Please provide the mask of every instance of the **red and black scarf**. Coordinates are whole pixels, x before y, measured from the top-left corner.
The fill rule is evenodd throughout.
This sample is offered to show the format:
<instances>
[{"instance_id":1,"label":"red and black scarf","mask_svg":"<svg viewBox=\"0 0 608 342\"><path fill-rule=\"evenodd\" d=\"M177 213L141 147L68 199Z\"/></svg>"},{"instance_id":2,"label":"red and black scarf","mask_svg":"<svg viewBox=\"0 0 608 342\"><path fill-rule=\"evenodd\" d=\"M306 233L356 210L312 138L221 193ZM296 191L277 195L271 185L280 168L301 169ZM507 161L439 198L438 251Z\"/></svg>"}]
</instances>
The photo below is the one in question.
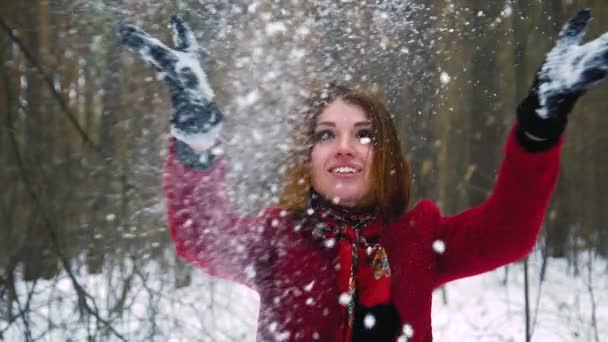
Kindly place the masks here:
<instances>
[{"instance_id":1,"label":"red and black scarf","mask_svg":"<svg viewBox=\"0 0 608 342\"><path fill-rule=\"evenodd\" d=\"M374 210L357 210L334 205L323 200L316 193L311 198L311 214L307 226L311 227L313 236L327 247L337 248L337 262L336 266L338 291L341 295L337 299L342 305L342 322L337 332L337 342L353 341L395 341L399 328L399 315L390 300L391 273L386 252L379 242L383 226L382 220Z\"/></svg>"}]
</instances>

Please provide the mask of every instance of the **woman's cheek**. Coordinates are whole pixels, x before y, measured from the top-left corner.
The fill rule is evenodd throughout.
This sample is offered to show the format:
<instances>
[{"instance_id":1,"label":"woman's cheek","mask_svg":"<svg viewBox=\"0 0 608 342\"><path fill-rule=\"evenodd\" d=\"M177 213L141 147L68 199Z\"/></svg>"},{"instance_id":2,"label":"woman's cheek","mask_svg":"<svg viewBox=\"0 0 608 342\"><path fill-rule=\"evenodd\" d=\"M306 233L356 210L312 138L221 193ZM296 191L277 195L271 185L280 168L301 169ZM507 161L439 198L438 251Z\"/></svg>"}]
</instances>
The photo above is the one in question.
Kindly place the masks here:
<instances>
[{"instance_id":1,"label":"woman's cheek","mask_svg":"<svg viewBox=\"0 0 608 342\"><path fill-rule=\"evenodd\" d=\"M323 173L323 149L317 145L312 148L311 156L310 173L313 187L318 191L321 191L320 186L322 181Z\"/></svg>"}]
</instances>

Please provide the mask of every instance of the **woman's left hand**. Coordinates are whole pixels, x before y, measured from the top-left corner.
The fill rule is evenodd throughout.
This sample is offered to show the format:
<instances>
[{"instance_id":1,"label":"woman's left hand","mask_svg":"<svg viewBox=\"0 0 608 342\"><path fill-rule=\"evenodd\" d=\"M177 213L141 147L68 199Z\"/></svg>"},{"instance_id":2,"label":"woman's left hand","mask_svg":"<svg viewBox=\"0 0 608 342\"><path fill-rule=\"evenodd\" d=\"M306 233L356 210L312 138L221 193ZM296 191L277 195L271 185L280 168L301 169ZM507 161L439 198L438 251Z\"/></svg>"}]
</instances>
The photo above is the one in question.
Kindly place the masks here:
<instances>
[{"instance_id":1,"label":"woman's left hand","mask_svg":"<svg viewBox=\"0 0 608 342\"><path fill-rule=\"evenodd\" d=\"M565 128L567 121L567 116L571 111L579 97L584 94L586 90L604 79L608 73L608 33L581 46L587 24L591 19L591 10L582 10L566 23L559 35L555 45L547 55L544 63L538 73L529 94L518 107L519 130L518 137L523 146L533 149L543 150L554 145Z\"/></svg>"}]
</instances>

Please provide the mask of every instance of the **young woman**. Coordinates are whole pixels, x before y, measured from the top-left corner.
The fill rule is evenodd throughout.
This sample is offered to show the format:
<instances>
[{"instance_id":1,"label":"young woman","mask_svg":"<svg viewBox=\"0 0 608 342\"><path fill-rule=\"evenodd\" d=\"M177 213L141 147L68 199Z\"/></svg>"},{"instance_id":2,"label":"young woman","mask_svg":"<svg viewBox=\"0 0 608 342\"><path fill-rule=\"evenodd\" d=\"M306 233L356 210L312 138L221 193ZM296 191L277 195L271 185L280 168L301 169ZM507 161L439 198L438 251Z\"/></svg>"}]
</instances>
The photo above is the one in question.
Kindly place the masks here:
<instances>
[{"instance_id":1,"label":"young woman","mask_svg":"<svg viewBox=\"0 0 608 342\"><path fill-rule=\"evenodd\" d=\"M181 257L213 275L245 284L259 292L261 300L258 339L262 341L431 341L431 291L446 282L491 270L524 257L533 247L558 176L560 145L568 114L585 90L605 77L608 66L606 55L608 39L600 38L585 45L580 45L591 12L581 11L567 23L539 72L530 93L518 107L517 120L507 141L495 188L487 200L478 206L453 216L442 216L434 203L425 199L409 210L410 172L385 104L374 93L331 84L312 95L302 117L300 150L294 151L280 204L257 217L239 217L233 213L224 186L226 163L219 152L222 115L215 104L212 90L196 59L197 47L193 34L180 18L172 17L171 24L176 49L171 49L134 26L123 26L120 32L123 42L146 61L166 75L174 108L171 124L172 136L163 179L171 234Z\"/></svg>"}]
</instances>

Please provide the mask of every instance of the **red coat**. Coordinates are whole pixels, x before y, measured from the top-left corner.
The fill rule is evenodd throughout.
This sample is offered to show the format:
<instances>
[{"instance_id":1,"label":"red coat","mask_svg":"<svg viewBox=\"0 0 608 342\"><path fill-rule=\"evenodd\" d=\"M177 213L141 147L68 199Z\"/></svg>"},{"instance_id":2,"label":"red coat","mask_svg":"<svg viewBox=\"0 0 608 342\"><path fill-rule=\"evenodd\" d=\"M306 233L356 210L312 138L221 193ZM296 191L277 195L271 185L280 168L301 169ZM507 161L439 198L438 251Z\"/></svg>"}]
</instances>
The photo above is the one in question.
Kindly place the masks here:
<instances>
[{"instance_id":1,"label":"red coat","mask_svg":"<svg viewBox=\"0 0 608 342\"><path fill-rule=\"evenodd\" d=\"M172 142L163 177L171 235L176 244L177 254L189 262L205 269L209 274L244 284L258 291L261 301L257 338L262 341L287 340L314 341L334 341L340 321L339 293L336 288L336 250L313 239L308 228L295 226L280 208L271 208L258 217L239 217L233 213L224 188L225 163L221 160L205 172L188 169L179 164ZM518 145L513 129L506 144L504 157L493 192L485 202L478 206L452 216L442 216L437 206L429 200L423 200L396 222L383 228L380 242L386 250L391 270L391 296L401 318L401 324L408 324L413 330L411 341L432 341L431 306L433 289L449 281L485 272L522 258L534 247L540 227L558 176L560 147L556 146L545 152L529 154ZM446 251L439 253L432 246L437 241L443 242Z\"/></svg>"}]
</instances>

